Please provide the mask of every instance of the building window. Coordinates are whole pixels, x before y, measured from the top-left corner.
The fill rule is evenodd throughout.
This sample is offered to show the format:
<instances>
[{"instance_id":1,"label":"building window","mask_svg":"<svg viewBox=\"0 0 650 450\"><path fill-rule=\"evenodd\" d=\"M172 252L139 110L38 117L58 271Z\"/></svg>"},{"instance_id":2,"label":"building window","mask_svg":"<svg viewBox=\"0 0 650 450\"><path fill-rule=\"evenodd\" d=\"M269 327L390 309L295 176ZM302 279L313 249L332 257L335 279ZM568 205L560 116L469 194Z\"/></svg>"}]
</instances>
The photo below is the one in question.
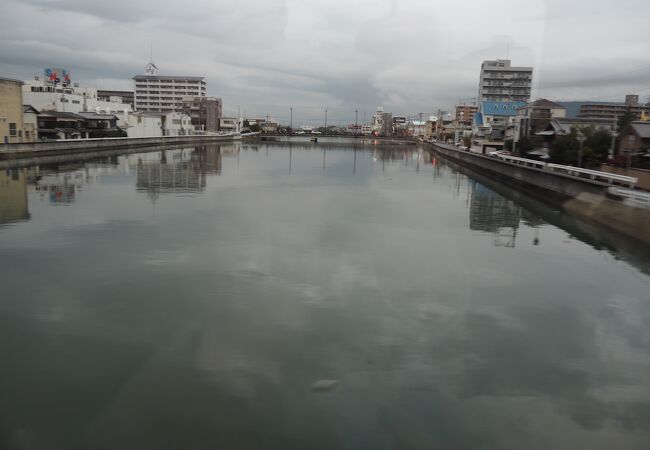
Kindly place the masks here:
<instances>
[{"instance_id":1,"label":"building window","mask_svg":"<svg viewBox=\"0 0 650 450\"><path fill-rule=\"evenodd\" d=\"M631 134L627 136L628 145L634 145L636 141L636 136L633 134Z\"/></svg>"},{"instance_id":2,"label":"building window","mask_svg":"<svg viewBox=\"0 0 650 450\"><path fill-rule=\"evenodd\" d=\"M9 123L9 133L11 137L13 137L17 136L17 134L16 123Z\"/></svg>"}]
</instances>

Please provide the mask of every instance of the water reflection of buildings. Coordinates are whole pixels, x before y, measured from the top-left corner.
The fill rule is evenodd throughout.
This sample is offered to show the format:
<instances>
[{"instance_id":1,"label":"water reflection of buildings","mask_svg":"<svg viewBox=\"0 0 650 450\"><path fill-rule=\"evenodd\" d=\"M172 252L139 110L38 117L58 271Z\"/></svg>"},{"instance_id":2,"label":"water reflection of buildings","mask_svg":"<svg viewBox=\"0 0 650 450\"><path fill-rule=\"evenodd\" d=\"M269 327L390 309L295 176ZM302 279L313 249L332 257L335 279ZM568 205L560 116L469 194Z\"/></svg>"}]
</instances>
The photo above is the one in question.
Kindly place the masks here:
<instances>
[{"instance_id":1,"label":"water reflection of buildings","mask_svg":"<svg viewBox=\"0 0 650 450\"><path fill-rule=\"evenodd\" d=\"M42 197L48 196L50 202L54 204L68 204L74 202L76 197L76 193L82 190L84 186L94 184L99 184L103 176L110 175L114 175L120 171L112 165L97 163L93 163L77 164L50 166L35 166L30 169L32 172L32 181L29 185L29 191L40 193Z\"/></svg>"},{"instance_id":2,"label":"water reflection of buildings","mask_svg":"<svg viewBox=\"0 0 650 450\"><path fill-rule=\"evenodd\" d=\"M472 230L493 233L495 246L514 247L522 213L522 208L516 205L513 201L509 200L477 182L471 180L470 185L471 192L470 211L470 229Z\"/></svg>"},{"instance_id":3,"label":"water reflection of buildings","mask_svg":"<svg viewBox=\"0 0 650 450\"><path fill-rule=\"evenodd\" d=\"M138 158L136 166L136 186L138 190L146 191L154 201L162 193L179 193L202 192L206 188L206 174L221 174L222 162L220 146L207 146L188 149L169 150L158 152L154 154L147 154L148 158Z\"/></svg>"},{"instance_id":4,"label":"water reflection of buildings","mask_svg":"<svg viewBox=\"0 0 650 450\"><path fill-rule=\"evenodd\" d=\"M0 224L30 219L30 215L28 210L27 187L27 181L28 175L26 169L8 169L0 171Z\"/></svg>"}]
</instances>

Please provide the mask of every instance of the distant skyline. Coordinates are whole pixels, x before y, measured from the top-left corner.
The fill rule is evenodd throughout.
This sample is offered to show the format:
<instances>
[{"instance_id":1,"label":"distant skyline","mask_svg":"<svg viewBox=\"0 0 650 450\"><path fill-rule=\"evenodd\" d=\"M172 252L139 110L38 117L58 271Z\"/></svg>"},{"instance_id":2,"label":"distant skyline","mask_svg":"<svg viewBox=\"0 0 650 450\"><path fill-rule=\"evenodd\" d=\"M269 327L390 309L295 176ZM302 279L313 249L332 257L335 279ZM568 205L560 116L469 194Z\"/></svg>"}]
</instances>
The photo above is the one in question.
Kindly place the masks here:
<instances>
[{"instance_id":1,"label":"distant skyline","mask_svg":"<svg viewBox=\"0 0 650 450\"><path fill-rule=\"evenodd\" d=\"M250 117L270 116L288 124L290 107L294 107L294 125L323 123L326 107L328 124L353 124L357 108L360 122L369 120L377 105L399 115L433 114L439 109L452 110L457 102L469 102L477 96L480 65L484 59L511 59L514 65L535 67L532 99L623 101L625 94L636 93L646 102L650 93L650 36L647 31L650 3L638 0L616 2L597 0L589 2L550 0L524 3L506 0L454 2L377 0L373 1L251 0L243 4L234 1L194 0L175 2L161 0L94 2L83 0L5 0L0 18L0 76L29 79L51 66L70 69L74 81L86 86L108 89L133 89L132 76L143 73L153 48L153 59L163 75L206 76L209 95L223 98L225 115L235 115L238 107Z\"/></svg>"}]
</instances>

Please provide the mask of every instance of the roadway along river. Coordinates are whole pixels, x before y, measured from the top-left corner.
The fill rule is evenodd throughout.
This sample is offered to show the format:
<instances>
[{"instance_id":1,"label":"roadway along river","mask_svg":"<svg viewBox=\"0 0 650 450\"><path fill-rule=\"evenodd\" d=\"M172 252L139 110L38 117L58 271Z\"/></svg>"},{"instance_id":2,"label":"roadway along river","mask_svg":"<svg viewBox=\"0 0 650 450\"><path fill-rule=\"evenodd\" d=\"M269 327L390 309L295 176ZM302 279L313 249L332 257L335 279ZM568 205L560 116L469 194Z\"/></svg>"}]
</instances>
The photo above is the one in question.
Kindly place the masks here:
<instances>
[{"instance_id":1,"label":"roadway along river","mask_svg":"<svg viewBox=\"0 0 650 450\"><path fill-rule=\"evenodd\" d=\"M0 449L437 449L650 449L650 258L647 252L462 169L454 168L413 146L283 145L234 145L147 152L0 171Z\"/></svg>"}]
</instances>

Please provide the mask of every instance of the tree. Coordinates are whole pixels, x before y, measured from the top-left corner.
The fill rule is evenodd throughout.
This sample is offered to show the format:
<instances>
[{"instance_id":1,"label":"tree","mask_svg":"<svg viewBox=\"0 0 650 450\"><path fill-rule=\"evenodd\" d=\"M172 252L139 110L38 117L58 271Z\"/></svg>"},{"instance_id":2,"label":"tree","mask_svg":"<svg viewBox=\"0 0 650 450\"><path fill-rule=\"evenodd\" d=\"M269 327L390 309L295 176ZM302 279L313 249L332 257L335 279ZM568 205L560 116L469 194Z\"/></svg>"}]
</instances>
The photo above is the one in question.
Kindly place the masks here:
<instances>
[{"instance_id":1,"label":"tree","mask_svg":"<svg viewBox=\"0 0 650 450\"><path fill-rule=\"evenodd\" d=\"M619 133L623 131L628 125L636 119L636 115L632 112L630 107L628 107L624 113L622 115L618 117L617 122L618 131Z\"/></svg>"},{"instance_id":2,"label":"tree","mask_svg":"<svg viewBox=\"0 0 650 450\"><path fill-rule=\"evenodd\" d=\"M532 141L526 136L522 136L517 143L517 144L516 148L520 154L524 155L529 151L534 149L534 145Z\"/></svg>"},{"instance_id":3,"label":"tree","mask_svg":"<svg viewBox=\"0 0 650 450\"><path fill-rule=\"evenodd\" d=\"M582 159L584 167L598 167L607 160L611 139L611 134L605 129L596 129L593 127L586 127L579 130L585 137L583 145ZM570 134L557 137L553 143L549 154L551 158L551 162L568 165L576 165L580 146L578 139L578 129L572 128Z\"/></svg>"},{"instance_id":4,"label":"tree","mask_svg":"<svg viewBox=\"0 0 650 450\"><path fill-rule=\"evenodd\" d=\"M567 165L576 163L579 148L579 144L577 140L577 130L573 127L569 134L557 137L552 144L549 154L551 162L559 164L563 164Z\"/></svg>"},{"instance_id":5,"label":"tree","mask_svg":"<svg viewBox=\"0 0 650 450\"><path fill-rule=\"evenodd\" d=\"M611 134L608 130L600 128L595 131L591 126L587 130L583 131L586 137L584 144L583 155L583 163L585 167L600 167L601 164L607 162L609 149L611 144Z\"/></svg>"}]
</instances>

